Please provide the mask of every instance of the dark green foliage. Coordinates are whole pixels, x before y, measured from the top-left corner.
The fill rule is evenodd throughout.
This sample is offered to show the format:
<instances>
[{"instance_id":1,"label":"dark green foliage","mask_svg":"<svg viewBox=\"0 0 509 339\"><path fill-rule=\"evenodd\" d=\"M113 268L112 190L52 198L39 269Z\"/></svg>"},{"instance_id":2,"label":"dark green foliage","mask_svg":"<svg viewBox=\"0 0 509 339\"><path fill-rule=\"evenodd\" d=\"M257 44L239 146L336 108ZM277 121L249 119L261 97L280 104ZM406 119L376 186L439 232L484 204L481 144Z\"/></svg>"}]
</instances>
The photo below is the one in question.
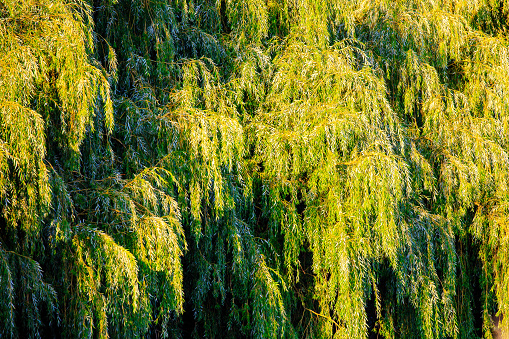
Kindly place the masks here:
<instances>
[{"instance_id":1,"label":"dark green foliage","mask_svg":"<svg viewBox=\"0 0 509 339\"><path fill-rule=\"evenodd\" d=\"M0 301L0 337L157 338L161 337L438 338L491 338L492 316L509 314L509 190L509 58L507 1L213 0L128 1L124 0L0 0Z\"/></svg>"}]
</instances>

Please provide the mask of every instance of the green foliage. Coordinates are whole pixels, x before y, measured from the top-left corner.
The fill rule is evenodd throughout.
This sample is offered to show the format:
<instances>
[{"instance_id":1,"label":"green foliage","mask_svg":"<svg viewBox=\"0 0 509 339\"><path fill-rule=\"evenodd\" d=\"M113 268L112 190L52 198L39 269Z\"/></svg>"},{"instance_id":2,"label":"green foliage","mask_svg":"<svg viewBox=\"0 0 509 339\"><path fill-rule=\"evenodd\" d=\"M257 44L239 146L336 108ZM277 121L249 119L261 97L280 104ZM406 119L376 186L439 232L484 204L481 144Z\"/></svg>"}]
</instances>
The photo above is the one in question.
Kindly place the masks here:
<instances>
[{"instance_id":1,"label":"green foliage","mask_svg":"<svg viewBox=\"0 0 509 339\"><path fill-rule=\"evenodd\" d=\"M446 338L491 338L492 317L509 315L508 219L509 207L509 58L507 1L414 0L410 1L262 0L166 0L162 1L0 0L0 299L0 337L161 337Z\"/></svg>"}]
</instances>

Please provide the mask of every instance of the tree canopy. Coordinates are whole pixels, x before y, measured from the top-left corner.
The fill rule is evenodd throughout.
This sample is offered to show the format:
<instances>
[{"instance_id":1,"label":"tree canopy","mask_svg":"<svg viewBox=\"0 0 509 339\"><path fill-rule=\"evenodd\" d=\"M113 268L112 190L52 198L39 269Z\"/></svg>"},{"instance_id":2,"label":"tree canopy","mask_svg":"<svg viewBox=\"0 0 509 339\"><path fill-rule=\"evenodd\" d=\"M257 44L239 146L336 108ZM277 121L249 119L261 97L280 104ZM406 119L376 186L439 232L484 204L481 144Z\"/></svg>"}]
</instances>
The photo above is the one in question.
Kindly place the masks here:
<instances>
[{"instance_id":1,"label":"tree canopy","mask_svg":"<svg viewBox=\"0 0 509 339\"><path fill-rule=\"evenodd\" d=\"M0 338L15 338L179 338L492 338L493 317L500 317L502 328L509 325L509 239L509 0L0 0L0 325Z\"/></svg>"}]
</instances>

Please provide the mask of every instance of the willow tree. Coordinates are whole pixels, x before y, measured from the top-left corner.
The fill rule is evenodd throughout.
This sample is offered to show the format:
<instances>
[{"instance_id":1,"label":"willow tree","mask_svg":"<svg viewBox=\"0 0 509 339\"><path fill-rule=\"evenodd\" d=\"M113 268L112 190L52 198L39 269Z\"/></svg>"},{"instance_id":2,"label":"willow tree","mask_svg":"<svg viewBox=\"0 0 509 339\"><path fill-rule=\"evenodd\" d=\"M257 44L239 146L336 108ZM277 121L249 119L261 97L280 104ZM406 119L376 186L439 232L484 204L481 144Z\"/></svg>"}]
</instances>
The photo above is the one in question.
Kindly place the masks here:
<instances>
[{"instance_id":1,"label":"willow tree","mask_svg":"<svg viewBox=\"0 0 509 339\"><path fill-rule=\"evenodd\" d=\"M6 303L0 305L1 337L196 337L411 338L490 338L493 316L508 314L507 217L509 211L508 178L509 49L507 38L509 4L504 1L434 1L238 0L93 1L61 0L0 1L0 108L0 292Z\"/></svg>"}]
</instances>

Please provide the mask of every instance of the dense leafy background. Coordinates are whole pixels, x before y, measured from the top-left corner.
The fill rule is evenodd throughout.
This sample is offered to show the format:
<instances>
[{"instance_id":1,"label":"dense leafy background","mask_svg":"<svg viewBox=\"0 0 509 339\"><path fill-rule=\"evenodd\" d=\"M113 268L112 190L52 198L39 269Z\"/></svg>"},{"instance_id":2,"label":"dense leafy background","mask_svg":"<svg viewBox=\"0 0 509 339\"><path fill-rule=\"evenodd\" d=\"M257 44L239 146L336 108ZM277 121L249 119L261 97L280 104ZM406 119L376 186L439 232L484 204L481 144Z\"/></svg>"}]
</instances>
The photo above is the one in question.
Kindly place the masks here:
<instances>
[{"instance_id":1,"label":"dense leafy background","mask_svg":"<svg viewBox=\"0 0 509 339\"><path fill-rule=\"evenodd\" d=\"M0 0L0 301L0 337L113 338L165 337L272 338L490 338L494 319L509 313L509 2L505 0L346 0Z\"/></svg>"}]
</instances>

